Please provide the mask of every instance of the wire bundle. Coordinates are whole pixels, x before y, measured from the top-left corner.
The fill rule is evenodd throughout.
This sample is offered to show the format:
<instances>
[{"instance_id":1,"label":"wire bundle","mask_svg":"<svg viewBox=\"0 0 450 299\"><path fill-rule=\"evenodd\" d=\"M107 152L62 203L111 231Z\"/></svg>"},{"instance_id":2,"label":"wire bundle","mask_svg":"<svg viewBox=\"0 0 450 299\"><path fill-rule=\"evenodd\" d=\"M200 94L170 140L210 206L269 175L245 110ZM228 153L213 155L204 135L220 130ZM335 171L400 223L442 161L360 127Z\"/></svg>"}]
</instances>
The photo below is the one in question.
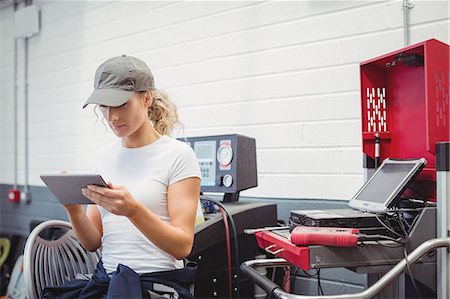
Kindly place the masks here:
<instances>
[{"instance_id":1,"label":"wire bundle","mask_svg":"<svg viewBox=\"0 0 450 299\"><path fill-rule=\"evenodd\" d=\"M408 259L407 245L410 240L409 234L416 223L419 217L417 217L427 205L428 206L430 204L424 201L423 203L423 207L415 208L400 208L396 207L389 210L388 215L389 217L387 222L381 220L378 216L376 217L380 224L384 226L387 230L398 237L397 239L382 235L365 236L366 240L369 240L371 238L379 238L375 241L379 244L386 247L403 247L403 253L407 268L408 273L410 277L411 282L418 296L422 298L421 293L416 283L411 269L411 265ZM384 244L379 241L383 239L393 241L400 245L395 246ZM398 230L391 226L391 221L396 223L398 226ZM407 219L406 215L412 216L412 221Z\"/></svg>"},{"instance_id":2,"label":"wire bundle","mask_svg":"<svg viewBox=\"0 0 450 299\"><path fill-rule=\"evenodd\" d=\"M236 226L235 222L231 214L223 204L219 201L207 196L201 195L200 198L201 201L209 201L219 206L223 218L227 251L228 282L228 286L229 296L230 299L233 297L233 273L231 265L232 258L231 245L231 239L228 225L230 225L232 231L234 243L234 260L235 272L236 284L237 298L241 297L240 296L239 277L239 264L238 237Z\"/></svg>"}]
</instances>

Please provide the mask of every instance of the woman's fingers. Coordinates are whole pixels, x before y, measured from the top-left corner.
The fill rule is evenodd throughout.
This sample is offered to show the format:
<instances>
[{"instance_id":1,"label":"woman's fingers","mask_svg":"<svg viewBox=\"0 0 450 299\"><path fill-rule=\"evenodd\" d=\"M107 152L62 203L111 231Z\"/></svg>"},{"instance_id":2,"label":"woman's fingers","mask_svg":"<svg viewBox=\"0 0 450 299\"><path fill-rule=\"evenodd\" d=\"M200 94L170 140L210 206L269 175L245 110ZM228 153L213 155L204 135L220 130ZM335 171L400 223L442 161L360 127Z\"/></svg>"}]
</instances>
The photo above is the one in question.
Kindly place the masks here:
<instances>
[{"instance_id":1,"label":"woman's fingers","mask_svg":"<svg viewBox=\"0 0 450 299\"><path fill-rule=\"evenodd\" d=\"M89 199L95 203L101 205L101 202L107 201L111 201L113 198L111 197L100 193L89 189L87 188L83 188L82 190L82 194Z\"/></svg>"},{"instance_id":2,"label":"woman's fingers","mask_svg":"<svg viewBox=\"0 0 450 299\"><path fill-rule=\"evenodd\" d=\"M94 185L88 185L87 188L89 190L103 195L109 197L116 197L120 196L120 193L116 190L104 187L102 187Z\"/></svg>"},{"instance_id":3,"label":"woman's fingers","mask_svg":"<svg viewBox=\"0 0 450 299\"><path fill-rule=\"evenodd\" d=\"M97 202L93 196L91 191L86 188L84 188L81 190L83 195L87 198L95 203L97 203Z\"/></svg>"},{"instance_id":4,"label":"woman's fingers","mask_svg":"<svg viewBox=\"0 0 450 299\"><path fill-rule=\"evenodd\" d=\"M82 189L83 195L95 203L109 211L115 214L120 215L128 215L134 208L135 204L133 199L125 187L121 186L114 186L109 182L108 184L112 189L107 188L94 185L90 185Z\"/></svg>"}]
</instances>

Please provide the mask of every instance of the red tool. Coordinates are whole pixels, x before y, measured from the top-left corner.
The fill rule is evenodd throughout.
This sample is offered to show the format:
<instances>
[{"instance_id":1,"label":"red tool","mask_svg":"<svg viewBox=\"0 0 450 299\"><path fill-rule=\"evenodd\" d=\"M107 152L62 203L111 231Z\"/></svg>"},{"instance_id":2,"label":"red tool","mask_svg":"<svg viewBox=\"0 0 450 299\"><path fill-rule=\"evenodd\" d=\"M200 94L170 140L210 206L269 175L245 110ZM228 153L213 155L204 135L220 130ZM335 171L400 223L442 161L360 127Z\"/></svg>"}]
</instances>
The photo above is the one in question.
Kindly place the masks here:
<instances>
[{"instance_id":1,"label":"red tool","mask_svg":"<svg viewBox=\"0 0 450 299\"><path fill-rule=\"evenodd\" d=\"M323 227L312 227L298 226L293 229L290 238L292 243L297 245L301 245L305 246L310 245L319 245L339 247L356 247L358 243L358 238L359 230L354 228L345 228Z\"/></svg>"}]
</instances>

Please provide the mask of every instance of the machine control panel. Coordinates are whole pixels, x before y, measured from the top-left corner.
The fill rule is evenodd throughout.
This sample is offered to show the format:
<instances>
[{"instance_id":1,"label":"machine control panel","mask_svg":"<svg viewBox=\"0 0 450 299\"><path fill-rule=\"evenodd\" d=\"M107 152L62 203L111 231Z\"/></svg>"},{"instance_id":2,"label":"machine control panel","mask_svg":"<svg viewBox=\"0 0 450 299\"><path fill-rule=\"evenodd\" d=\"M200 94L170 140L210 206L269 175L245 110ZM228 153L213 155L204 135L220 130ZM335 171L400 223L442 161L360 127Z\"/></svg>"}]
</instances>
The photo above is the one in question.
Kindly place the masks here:
<instances>
[{"instance_id":1,"label":"machine control panel","mask_svg":"<svg viewBox=\"0 0 450 299\"><path fill-rule=\"evenodd\" d=\"M216 149L216 141L214 140L199 141L195 142L193 148L198 160L200 166L201 174L201 186L215 186L216 182L216 163L215 159Z\"/></svg>"},{"instance_id":2,"label":"machine control panel","mask_svg":"<svg viewBox=\"0 0 450 299\"><path fill-rule=\"evenodd\" d=\"M182 141L184 141L192 147L197 157L200 166L202 179L201 184L201 191L205 192L238 193L243 190L257 186L256 147L255 139L245 136L237 134L229 135L203 136L198 137L178 138Z\"/></svg>"}]
</instances>

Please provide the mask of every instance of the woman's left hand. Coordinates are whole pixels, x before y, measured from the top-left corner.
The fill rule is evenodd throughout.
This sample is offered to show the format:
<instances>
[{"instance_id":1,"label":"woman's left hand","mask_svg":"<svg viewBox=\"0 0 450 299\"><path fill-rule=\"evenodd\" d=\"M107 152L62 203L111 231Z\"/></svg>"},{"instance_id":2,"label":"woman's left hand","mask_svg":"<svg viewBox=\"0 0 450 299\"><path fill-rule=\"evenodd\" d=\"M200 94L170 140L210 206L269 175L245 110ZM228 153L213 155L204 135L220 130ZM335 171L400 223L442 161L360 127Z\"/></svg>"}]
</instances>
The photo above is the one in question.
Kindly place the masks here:
<instances>
[{"instance_id":1,"label":"woman's left hand","mask_svg":"<svg viewBox=\"0 0 450 299\"><path fill-rule=\"evenodd\" d=\"M130 217L136 209L138 202L134 199L126 188L122 186L114 186L110 181L108 184L109 188L93 185L88 185L87 188L83 188L82 191L83 195L96 204L104 208L110 212L114 214L123 216Z\"/></svg>"}]
</instances>

